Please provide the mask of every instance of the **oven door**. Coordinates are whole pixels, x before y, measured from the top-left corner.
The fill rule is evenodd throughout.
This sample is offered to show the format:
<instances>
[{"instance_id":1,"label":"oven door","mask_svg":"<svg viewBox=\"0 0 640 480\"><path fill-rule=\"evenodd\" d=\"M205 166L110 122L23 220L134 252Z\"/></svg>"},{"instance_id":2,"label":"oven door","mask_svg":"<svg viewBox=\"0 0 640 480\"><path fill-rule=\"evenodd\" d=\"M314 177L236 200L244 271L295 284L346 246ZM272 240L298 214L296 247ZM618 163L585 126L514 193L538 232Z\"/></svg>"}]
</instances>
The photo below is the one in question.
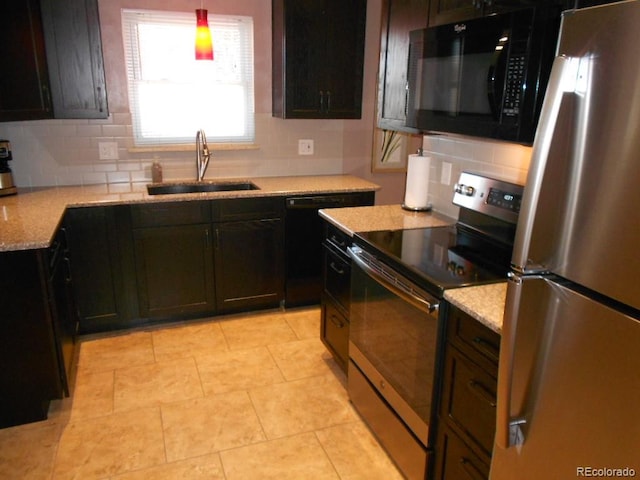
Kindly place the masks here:
<instances>
[{"instance_id":1,"label":"oven door","mask_svg":"<svg viewBox=\"0 0 640 480\"><path fill-rule=\"evenodd\" d=\"M393 437L398 435L388 433L399 426L376 424L382 418L399 418L413 437L421 443L415 450L425 452L431 447L429 427L432 417L433 392L436 382L438 337L442 334L438 319L438 299L400 275L357 246L349 248L349 254L353 260L352 269L349 349L350 365L348 384L351 400L392 456L394 445L385 444L384 436ZM361 395L359 389L365 382L376 395ZM392 411L392 415L375 407L377 396L379 405ZM406 444L399 449L407 452ZM402 469L401 462L394 458Z\"/></svg>"}]
</instances>

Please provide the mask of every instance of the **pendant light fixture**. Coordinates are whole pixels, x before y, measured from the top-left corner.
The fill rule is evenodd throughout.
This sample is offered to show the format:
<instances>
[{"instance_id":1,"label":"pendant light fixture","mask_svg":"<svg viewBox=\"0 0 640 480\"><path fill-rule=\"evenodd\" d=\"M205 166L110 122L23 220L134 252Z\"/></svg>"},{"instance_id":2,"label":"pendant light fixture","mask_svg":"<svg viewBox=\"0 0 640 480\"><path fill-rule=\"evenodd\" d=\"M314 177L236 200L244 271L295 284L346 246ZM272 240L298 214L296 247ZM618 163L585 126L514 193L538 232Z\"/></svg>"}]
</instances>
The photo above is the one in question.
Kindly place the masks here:
<instances>
[{"instance_id":1,"label":"pendant light fixture","mask_svg":"<svg viewBox=\"0 0 640 480\"><path fill-rule=\"evenodd\" d=\"M197 22L196 31L195 54L196 60L214 60L212 39L207 17L208 12L205 8L201 8L196 10L196 16Z\"/></svg>"}]
</instances>

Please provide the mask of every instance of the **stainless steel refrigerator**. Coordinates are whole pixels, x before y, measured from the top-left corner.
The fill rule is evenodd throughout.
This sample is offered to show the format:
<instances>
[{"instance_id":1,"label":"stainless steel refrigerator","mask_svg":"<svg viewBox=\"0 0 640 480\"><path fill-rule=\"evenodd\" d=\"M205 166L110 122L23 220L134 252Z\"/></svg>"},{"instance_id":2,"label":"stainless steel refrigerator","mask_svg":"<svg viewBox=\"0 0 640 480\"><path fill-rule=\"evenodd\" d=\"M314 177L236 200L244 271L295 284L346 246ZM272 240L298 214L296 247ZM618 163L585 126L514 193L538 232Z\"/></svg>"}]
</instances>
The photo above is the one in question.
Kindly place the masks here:
<instances>
[{"instance_id":1,"label":"stainless steel refrigerator","mask_svg":"<svg viewBox=\"0 0 640 480\"><path fill-rule=\"evenodd\" d=\"M640 476L640 53L640 1L635 0L564 12L557 52L536 135L516 235L501 344L498 386L497 428L490 480L542 480Z\"/></svg>"}]
</instances>

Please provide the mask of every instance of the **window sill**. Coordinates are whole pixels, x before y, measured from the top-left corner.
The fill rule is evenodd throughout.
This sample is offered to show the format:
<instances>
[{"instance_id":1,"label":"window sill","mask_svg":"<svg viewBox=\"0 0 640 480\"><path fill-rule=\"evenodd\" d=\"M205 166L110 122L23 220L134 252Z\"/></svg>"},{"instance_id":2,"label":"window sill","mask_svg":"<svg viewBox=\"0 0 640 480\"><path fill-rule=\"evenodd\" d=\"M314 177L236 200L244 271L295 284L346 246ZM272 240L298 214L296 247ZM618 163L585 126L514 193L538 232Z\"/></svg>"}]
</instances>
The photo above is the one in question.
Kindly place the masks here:
<instances>
[{"instance_id":1,"label":"window sill","mask_svg":"<svg viewBox=\"0 0 640 480\"><path fill-rule=\"evenodd\" d=\"M190 152L195 150L196 146L194 142L194 144L161 145L155 146L140 146L127 148L128 152L136 153L159 152ZM214 151L254 150L261 148L257 144L241 143L208 143L209 150Z\"/></svg>"}]
</instances>

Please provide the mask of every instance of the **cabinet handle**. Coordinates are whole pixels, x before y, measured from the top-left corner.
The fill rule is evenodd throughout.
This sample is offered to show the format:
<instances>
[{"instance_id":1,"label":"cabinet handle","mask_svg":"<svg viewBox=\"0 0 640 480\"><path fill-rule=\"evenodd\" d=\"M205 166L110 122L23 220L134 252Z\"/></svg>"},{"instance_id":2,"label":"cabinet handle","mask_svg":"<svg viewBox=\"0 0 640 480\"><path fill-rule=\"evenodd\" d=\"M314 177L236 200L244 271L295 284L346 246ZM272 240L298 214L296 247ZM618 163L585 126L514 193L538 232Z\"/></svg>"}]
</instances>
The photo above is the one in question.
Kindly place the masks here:
<instances>
[{"instance_id":1,"label":"cabinet handle","mask_svg":"<svg viewBox=\"0 0 640 480\"><path fill-rule=\"evenodd\" d=\"M329 112L331 111L331 92L329 91L327 91L327 106L326 111Z\"/></svg>"},{"instance_id":2,"label":"cabinet handle","mask_svg":"<svg viewBox=\"0 0 640 480\"><path fill-rule=\"evenodd\" d=\"M492 342L486 339L479 336L473 337L473 342L478 349L483 351L496 360L500 359L499 358L499 347Z\"/></svg>"},{"instance_id":3,"label":"cabinet handle","mask_svg":"<svg viewBox=\"0 0 640 480\"><path fill-rule=\"evenodd\" d=\"M494 396L482 383L475 380L470 380L467 384L468 388L474 395L490 405L493 409L497 406L495 394Z\"/></svg>"},{"instance_id":4,"label":"cabinet handle","mask_svg":"<svg viewBox=\"0 0 640 480\"><path fill-rule=\"evenodd\" d=\"M102 90L100 86L98 86L97 89L97 95L99 112L103 113L104 109L102 98Z\"/></svg>"},{"instance_id":5,"label":"cabinet handle","mask_svg":"<svg viewBox=\"0 0 640 480\"><path fill-rule=\"evenodd\" d=\"M50 92L48 87L46 84L42 84L43 101L45 109L48 113L52 108L52 104Z\"/></svg>"},{"instance_id":6,"label":"cabinet handle","mask_svg":"<svg viewBox=\"0 0 640 480\"><path fill-rule=\"evenodd\" d=\"M319 93L320 107L321 108L319 108L321 112L324 111L324 92L321 90Z\"/></svg>"},{"instance_id":7,"label":"cabinet handle","mask_svg":"<svg viewBox=\"0 0 640 480\"><path fill-rule=\"evenodd\" d=\"M65 256L64 259L66 270L65 280L67 284L68 284L72 283L71 262L69 258Z\"/></svg>"},{"instance_id":8,"label":"cabinet handle","mask_svg":"<svg viewBox=\"0 0 640 480\"><path fill-rule=\"evenodd\" d=\"M339 318L335 315L331 315L330 317L330 321L338 328L342 329L345 325L345 323Z\"/></svg>"},{"instance_id":9,"label":"cabinet handle","mask_svg":"<svg viewBox=\"0 0 640 480\"><path fill-rule=\"evenodd\" d=\"M472 461L465 457L460 457L460 463L462 468L468 475L471 479L476 480L480 480L485 478L483 474L478 470L472 462Z\"/></svg>"},{"instance_id":10,"label":"cabinet handle","mask_svg":"<svg viewBox=\"0 0 640 480\"><path fill-rule=\"evenodd\" d=\"M344 275L345 274L345 270L339 267L336 263L332 261L330 264L331 269L335 271L336 273L340 275Z\"/></svg>"},{"instance_id":11,"label":"cabinet handle","mask_svg":"<svg viewBox=\"0 0 640 480\"><path fill-rule=\"evenodd\" d=\"M330 241L338 246L342 248L346 246L346 242L345 242L334 235L333 234L330 238Z\"/></svg>"}]
</instances>

